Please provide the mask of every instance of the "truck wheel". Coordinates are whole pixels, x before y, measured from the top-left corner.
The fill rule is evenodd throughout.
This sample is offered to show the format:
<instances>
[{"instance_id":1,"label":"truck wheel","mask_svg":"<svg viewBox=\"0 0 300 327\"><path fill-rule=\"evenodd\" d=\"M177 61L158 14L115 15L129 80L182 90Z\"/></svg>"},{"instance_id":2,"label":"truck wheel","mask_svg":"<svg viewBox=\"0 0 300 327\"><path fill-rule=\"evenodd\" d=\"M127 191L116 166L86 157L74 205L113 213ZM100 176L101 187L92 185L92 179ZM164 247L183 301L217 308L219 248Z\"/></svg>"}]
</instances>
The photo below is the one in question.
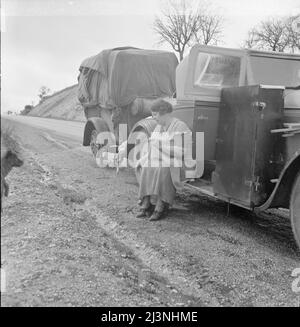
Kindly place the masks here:
<instances>
[{"instance_id":1,"label":"truck wheel","mask_svg":"<svg viewBox=\"0 0 300 327\"><path fill-rule=\"evenodd\" d=\"M294 183L291 194L290 203L290 213L291 223L295 239L300 249L300 172L299 172Z\"/></svg>"},{"instance_id":2,"label":"truck wheel","mask_svg":"<svg viewBox=\"0 0 300 327\"><path fill-rule=\"evenodd\" d=\"M95 158L98 150L98 147L96 142L97 140L98 131L95 129L93 129L91 133L90 142L90 147L93 155Z\"/></svg>"},{"instance_id":3,"label":"truck wheel","mask_svg":"<svg viewBox=\"0 0 300 327\"><path fill-rule=\"evenodd\" d=\"M127 157L132 160L133 158L130 157L130 153L131 154L133 149L135 148L136 144L135 136L134 138L132 134L131 136L128 140L129 144L127 146ZM149 136L150 137L146 130L143 128L140 128L134 132L139 132L144 141L148 140ZM138 151L134 154L136 155L136 159L139 160L140 158L140 152Z\"/></svg>"}]
</instances>

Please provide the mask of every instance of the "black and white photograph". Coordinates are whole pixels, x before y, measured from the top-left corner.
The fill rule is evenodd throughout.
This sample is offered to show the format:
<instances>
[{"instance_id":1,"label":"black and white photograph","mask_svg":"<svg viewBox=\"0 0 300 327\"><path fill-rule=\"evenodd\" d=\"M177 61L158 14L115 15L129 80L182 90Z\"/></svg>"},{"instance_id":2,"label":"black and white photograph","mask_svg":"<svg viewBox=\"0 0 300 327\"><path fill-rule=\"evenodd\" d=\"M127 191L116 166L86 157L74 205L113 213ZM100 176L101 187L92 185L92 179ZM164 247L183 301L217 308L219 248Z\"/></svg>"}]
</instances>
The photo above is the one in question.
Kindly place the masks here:
<instances>
[{"instance_id":1,"label":"black and white photograph","mask_svg":"<svg viewBox=\"0 0 300 327\"><path fill-rule=\"evenodd\" d=\"M300 0L1 0L1 307L83 307L106 308L97 314L97 325L149 325L184 322L199 324L198 308L217 307L300 307ZM141 316L125 308L146 310Z\"/></svg>"}]
</instances>

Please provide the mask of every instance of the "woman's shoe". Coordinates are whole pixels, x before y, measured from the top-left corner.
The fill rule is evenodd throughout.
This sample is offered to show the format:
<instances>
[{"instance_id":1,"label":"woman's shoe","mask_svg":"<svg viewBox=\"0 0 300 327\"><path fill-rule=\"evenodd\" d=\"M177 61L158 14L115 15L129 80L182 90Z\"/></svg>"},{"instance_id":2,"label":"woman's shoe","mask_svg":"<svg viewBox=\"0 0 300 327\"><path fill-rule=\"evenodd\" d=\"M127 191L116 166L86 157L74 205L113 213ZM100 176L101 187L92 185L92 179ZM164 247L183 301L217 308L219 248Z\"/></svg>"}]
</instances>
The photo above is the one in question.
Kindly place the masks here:
<instances>
[{"instance_id":1,"label":"woman's shoe","mask_svg":"<svg viewBox=\"0 0 300 327\"><path fill-rule=\"evenodd\" d=\"M149 220L152 221L154 221L162 219L163 213L163 211L157 211L155 209Z\"/></svg>"},{"instance_id":2,"label":"woman's shoe","mask_svg":"<svg viewBox=\"0 0 300 327\"><path fill-rule=\"evenodd\" d=\"M150 205L146 210L146 214L148 218L151 217L152 213L153 214L155 207L155 205L150 204Z\"/></svg>"},{"instance_id":3,"label":"woman's shoe","mask_svg":"<svg viewBox=\"0 0 300 327\"><path fill-rule=\"evenodd\" d=\"M160 220L161 219L165 217L168 213L169 209L169 205L166 203L164 203L163 210L157 211L159 210L154 210L154 211L149 220L152 221Z\"/></svg>"},{"instance_id":4,"label":"woman's shoe","mask_svg":"<svg viewBox=\"0 0 300 327\"><path fill-rule=\"evenodd\" d=\"M136 215L136 218L147 218L148 216L147 210L149 210L144 208Z\"/></svg>"}]
</instances>

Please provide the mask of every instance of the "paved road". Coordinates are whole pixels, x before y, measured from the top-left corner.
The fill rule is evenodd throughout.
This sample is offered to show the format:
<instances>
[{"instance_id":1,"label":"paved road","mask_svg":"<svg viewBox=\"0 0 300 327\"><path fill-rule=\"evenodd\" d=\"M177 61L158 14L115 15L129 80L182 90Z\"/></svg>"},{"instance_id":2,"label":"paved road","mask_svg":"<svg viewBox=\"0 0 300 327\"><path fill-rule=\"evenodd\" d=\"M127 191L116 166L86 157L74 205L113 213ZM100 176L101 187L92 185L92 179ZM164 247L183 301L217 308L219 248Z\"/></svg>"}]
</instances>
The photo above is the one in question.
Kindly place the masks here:
<instances>
[{"instance_id":1,"label":"paved road","mask_svg":"<svg viewBox=\"0 0 300 327\"><path fill-rule=\"evenodd\" d=\"M22 116L3 116L7 119L31 126L47 130L55 131L55 132L65 136L71 137L77 140L82 141L85 123L83 122L78 122L62 120L43 118L38 117Z\"/></svg>"}]
</instances>

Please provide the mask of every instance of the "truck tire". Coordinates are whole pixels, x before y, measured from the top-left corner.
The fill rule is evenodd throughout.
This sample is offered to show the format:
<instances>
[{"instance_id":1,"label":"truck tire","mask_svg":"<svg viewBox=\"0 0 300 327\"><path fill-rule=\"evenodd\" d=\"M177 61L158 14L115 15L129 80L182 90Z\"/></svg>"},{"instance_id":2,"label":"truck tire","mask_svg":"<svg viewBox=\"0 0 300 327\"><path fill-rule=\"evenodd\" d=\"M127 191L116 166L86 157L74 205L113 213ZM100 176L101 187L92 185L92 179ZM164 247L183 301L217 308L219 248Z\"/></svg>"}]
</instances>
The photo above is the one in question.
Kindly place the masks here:
<instances>
[{"instance_id":1,"label":"truck tire","mask_svg":"<svg viewBox=\"0 0 300 327\"><path fill-rule=\"evenodd\" d=\"M98 150L98 147L96 143L98 132L96 129L93 129L91 133L90 140L90 148L92 153L95 158Z\"/></svg>"},{"instance_id":2,"label":"truck tire","mask_svg":"<svg viewBox=\"0 0 300 327\"><path fill-rule=\"evenodd\" d=\"M290 215L291 223L295 239L299 248L300 248L300 172L296 175L296 179L293 185L290 200Z\"/></svg>"},{"instance_id":3,"label":"truck tire","mask_svg":"<svg viewBox=\"0 0 300 327\"><path fill-rule=\"evenodd\" d=\"M148 132L144 128L140 127L134 132L138 132L141 133L144 137L145 141L146 139L147 141L150 136ZM132 149L133 151L136 145L134 144L130 143L130 144L127 145L127 158L129 159L133 159L130 157L130 153L132 153ZM136 159L139 160L140 158L140 152L138 151L134 154L136 154ZM133 141L131 138L131 141L131 142ZM128 139L129 141L130 139L130 138Z\"/></svg>"}]
</instances>

